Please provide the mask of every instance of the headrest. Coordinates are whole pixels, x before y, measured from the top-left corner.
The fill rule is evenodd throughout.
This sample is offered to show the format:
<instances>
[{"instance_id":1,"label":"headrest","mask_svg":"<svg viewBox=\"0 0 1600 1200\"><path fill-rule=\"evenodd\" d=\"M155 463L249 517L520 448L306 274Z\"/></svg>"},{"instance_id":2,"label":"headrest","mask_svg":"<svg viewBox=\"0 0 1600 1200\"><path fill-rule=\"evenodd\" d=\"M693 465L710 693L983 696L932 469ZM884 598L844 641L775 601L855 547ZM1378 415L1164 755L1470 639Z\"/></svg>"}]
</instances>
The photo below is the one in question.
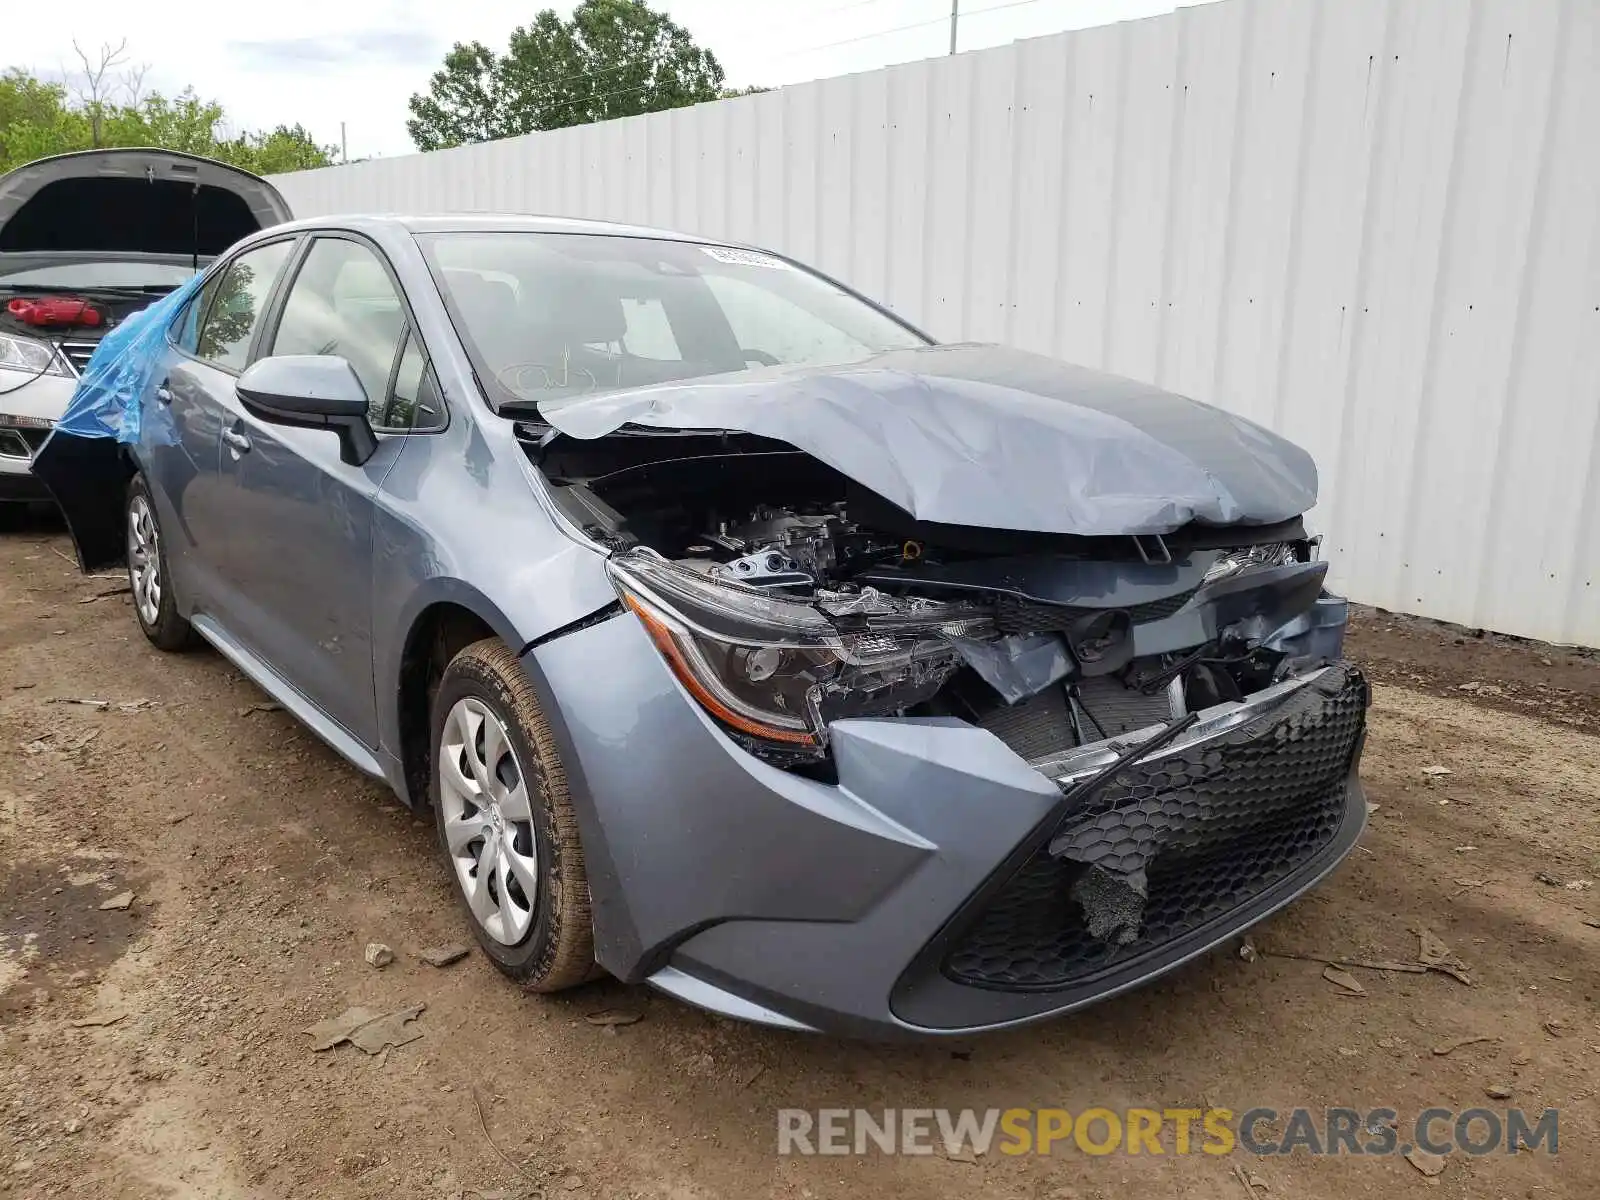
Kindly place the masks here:
<instances>
[{"instance_id":1,"label":"headrest","mask_svg":"<svg viewBox=\"0 0 1600 1200\"><path fill-rule=\"evenodd\" d=\"M516 296L511 286L503 280L494 280L474 271L459 269L446 269L445 274L453 297L469 322L476 322L514 315L516 311Z\"/></svg>"},{"instance_id":2,"label":"headrest","mask_svg":"<svg viewBox=\"0 0 1600 1200\"><path fill-rule=\"evenodd\" d=\"M550 316L551 322L569 344L609 343L622 341L627 331L627 322L621 299L613 293L601 290L590 280L571 278L557 285L553 295L554 309Z\"/></svg>"}]
</instances>

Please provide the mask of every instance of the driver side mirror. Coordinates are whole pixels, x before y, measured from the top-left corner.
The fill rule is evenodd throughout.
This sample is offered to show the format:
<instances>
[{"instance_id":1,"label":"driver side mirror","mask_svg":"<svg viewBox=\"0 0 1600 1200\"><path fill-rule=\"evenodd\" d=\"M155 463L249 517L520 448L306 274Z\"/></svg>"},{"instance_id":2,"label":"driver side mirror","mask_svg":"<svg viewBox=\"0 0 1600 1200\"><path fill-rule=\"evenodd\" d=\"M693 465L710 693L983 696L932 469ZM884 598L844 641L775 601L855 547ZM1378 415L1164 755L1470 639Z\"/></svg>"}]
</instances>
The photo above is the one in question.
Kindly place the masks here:
<instances>
[{"instance_id":1,"label":"driver side mirror","mask_svg":"<svg viewBox=\"0 0 1600 1200\"><path fill-rule=\"evenodd\" d=\"M332 355L286 355L261 359L245 370L237 380L236 391L245 409L260 420L281 425L334 431L339 439L341 460L347 464L361 466L373 456L378 445L369 418L368 398L359 379L347 359Z\"/></svg>"}]
</instances>

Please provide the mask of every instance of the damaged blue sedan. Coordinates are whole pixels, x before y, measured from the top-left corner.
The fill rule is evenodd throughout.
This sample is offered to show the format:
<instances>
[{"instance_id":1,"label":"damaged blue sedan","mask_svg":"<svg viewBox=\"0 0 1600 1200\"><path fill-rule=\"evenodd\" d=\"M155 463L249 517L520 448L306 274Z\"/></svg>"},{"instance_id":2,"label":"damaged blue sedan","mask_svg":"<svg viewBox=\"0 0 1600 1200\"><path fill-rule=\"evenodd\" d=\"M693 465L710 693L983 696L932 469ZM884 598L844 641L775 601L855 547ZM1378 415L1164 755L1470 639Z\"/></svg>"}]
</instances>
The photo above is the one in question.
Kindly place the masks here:
<instances>
[{"instance_id":1,"label":"damaged blue sedan","mask_svg":"<svg viewBox=\"0 0 1600 1200\"><path fill-rule=\"evenodd\" d=\"M1316 502L1316 469L1306 453L1253 423L1156 388L993 345L941 345L849 290L780 255L671 233L549 218L361 218L306 220L247 237L100 357L35 467L64 506L86 567L126 558L141 630L163 651L206 640L352 763L436 818L440 854L480 946L505 974L538 992L573 987L603 970L720 1013L778 1026L880 1037L970 1034L1054 1016L1146 982L1237 934L1309 889L1350 853L1366 817L1358 773L1369 687L1342 655L1345 603L1331 595L1302 515Z\"/></svg>"}]
</instances>

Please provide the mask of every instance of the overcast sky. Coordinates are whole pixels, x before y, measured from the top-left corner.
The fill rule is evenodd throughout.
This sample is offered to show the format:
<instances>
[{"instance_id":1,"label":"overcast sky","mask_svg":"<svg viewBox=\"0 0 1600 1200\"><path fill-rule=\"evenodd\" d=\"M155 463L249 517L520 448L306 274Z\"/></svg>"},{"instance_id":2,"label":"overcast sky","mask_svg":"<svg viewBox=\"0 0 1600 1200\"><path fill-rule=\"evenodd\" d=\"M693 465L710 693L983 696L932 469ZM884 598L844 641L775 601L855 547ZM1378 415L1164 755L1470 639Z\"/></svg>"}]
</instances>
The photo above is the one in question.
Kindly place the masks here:
<instances>
[{"instance_id":1,"label":"overcast sky","mask_svg":"<svg viewBox=\"0 0 1600 1200\"><path fill-rule=\"evenodd\" d=\"M408 96L423 89L452 42L476 40L503 51L509 32L547 5L569 14L573 4L526 0L356 0L273 0L269 3L232 4L193 0L73 0L7 23L0 62L54 76L77 65L73 41L93 53L126 37L131 62L149 66L145 87L172 93L191 83L203 97L222 102L237 129L300 122L325 144L336 144L345 121L350 157L405 154L413 150L405 129ZM730 84L772 86L855 72L947 52L950 0L654 0L722 60ZM970 49L1173 10L1174 0L961 0L960 47Z\"/></svg>"}]
</instances>

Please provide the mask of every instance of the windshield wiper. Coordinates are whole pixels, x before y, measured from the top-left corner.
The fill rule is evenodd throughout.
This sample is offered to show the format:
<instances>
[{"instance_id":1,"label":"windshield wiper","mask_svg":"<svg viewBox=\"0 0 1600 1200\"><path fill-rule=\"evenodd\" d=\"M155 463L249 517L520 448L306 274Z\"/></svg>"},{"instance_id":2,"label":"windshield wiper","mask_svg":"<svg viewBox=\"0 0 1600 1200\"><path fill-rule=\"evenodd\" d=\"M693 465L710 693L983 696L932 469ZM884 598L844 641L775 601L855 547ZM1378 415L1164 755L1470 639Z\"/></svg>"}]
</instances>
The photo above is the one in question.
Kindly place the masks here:
<instances>
[{"instance_id":1,"label":"windshield wiper","mask_svg":"<svg viewBox=\"0 0 1600 1200\"><path fill-rule=\"evenodd\" d=\"M172 284L85 286L73 286L50 284L24 284L10 283L0 279L0 290L19 293L38 294L62 294L74 296L107 296L119 298L131 296L162 295L168 294L181 285Z\"/></svg>"}]
</instances>

